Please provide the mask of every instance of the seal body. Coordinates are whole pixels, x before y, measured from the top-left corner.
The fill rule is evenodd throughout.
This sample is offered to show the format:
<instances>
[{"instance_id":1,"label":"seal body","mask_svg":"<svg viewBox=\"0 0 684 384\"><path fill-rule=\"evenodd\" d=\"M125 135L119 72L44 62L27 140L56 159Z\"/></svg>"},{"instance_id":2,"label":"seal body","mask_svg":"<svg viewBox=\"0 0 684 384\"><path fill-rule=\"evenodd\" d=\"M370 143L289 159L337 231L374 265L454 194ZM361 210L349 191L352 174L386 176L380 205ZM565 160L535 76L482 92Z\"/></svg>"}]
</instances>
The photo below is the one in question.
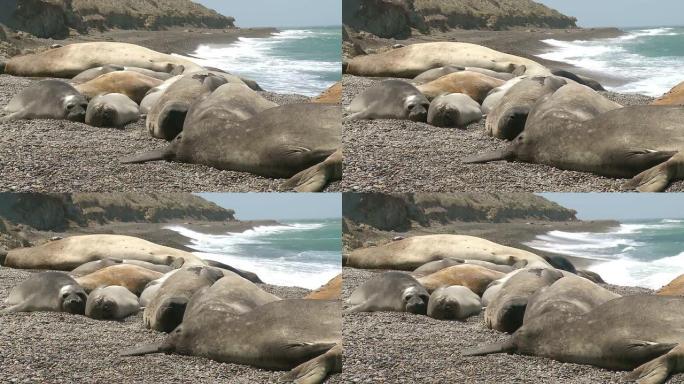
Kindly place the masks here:
<instances>
[{"instance_id":1,"label":"seal body","mask_svg":"<svg viewBox=\"0 0 684 384\"><path fill-rule=\"evenodd\" d=\"M156 105L164 91L179 79L183 78L182 74L170 78L166 80L160 85L149 90L139 104L141 113L147 115L154 105Z\"/></svg>"},{"instance_id":2,"label":"seal body","mask_svg":"<svg viewBox=\"0 0 684 384\"><path fill-rule=\"evenodd\" d=\"M101 320L122 320L131 315L135 314L139 311L140 307L137 296L124 287L112 285L106 287L94 289L88 296L85 312L85 315L91 318Z\"/></svg>"},{"instance_id":3,"label":"seal body","mask_svg":"<svg viewBox=\"0 0 684 384\"><path fill-rule=\"evenodd\" d=\"M353 119L406 119L414 121L422 122L426 121L429 102L416 87L402 80L384 80L373 85L357 96L353 99L348 109L353 114L348 118Z\"/></svg>"},{"instance_id":4,"label":"seal body","mask_svg":"<svg viewBox=\"0 0 684 384\"><path fill-rule=\"evenodd\" d=\"M657 292L658 295L673 296L684 296L684 275L681 275L671 281L666 285L660 288Z\"/></svg>"},{"instance_id":5,"label":"seal body","mask_svg":"<svg viewBox=\"0 0 684 384\"><path fill-rule=\"evenodd\" d=\"M76 85L75 88L82 94L90 99L100 95L113 93L126 95L137 104L141 102L145 95L149 90L162 84L161 80L137 72L129 71L115 71L100 76L84 83Z\"/></svg>"},{"instance_id":6,"label":"seal body","mask_svg":"<svg viewBox=\"0 0 684 384\"><path fill-rule=\"evenodd\" d=\"M337 82L331 86L319 95L311 100L312 102L317 103L337 104L341 104L342 86L342 82Z\"/></svg>"},{"instance_id":7,"label":"seal body","mask_svg":"<svg viewBox=\"0 0 684 384\"><path fill-rule=\"evenodd\" d=\"M140 111L138 105L126 95L119 93L110 93L108 94L95 96L89 103L86 112L85 123L97 127L115 127L120 128L129 123L137 121L140 116Z\"/></svg>"},{"instance_id":8,"label":"seal body","mask_svg":"<svg viewBox=\"0 0 684 384\"><path fill-rule=\"evenodd\" d=\"M85 292L72 277L63 272L48 271L34 274L28 279L12 289L8 297L5 302L11 306L2 311L2 313L23 312L44 311L65 312L75 314L83 314L86 306L87 296Z\"/></svg>"},{"instance_id":9,"label":"seal body","mask_svg":"<svg viewBox=\"0 0 684 384\"><path fill-rule=\"evenodd\" d=\"M99 287L116 286L121 286L127 289L135 295L140 295L147 284L151 281L161 278L163 274L136 265L126 264L120 264L107 267L94 272L87 275L76 278L76 280L88 293Z\"/></svg>"},{"instance_id":10,"label":"seal body","mask_svg":"<svg viewBox=\"0 0 684 384\"><path fill-rule=\"evenodd\" d=\"M341 273L333 278L327 283L304 297L305 299L328 300L339 300L341 293L342 284L343 280Z\"/></svg>"},{"instance_id":11,"label":"seal body","mask_svg":"<svg viewBox=\"0 0 684 384\"><path fill-rule=\"evenodd\" d=\"M653 105L684 105L684 81L674 87L669 91L651 103Z\"/></svg>"},{"instance_id":12,"label":"seal body","mask_svg":"<svg viewBox=\"0 0 684 384\"><path fill-rule=\"evenodd\" d=\"M135 72L164 81L172 77L171 73L154 71L143 68L119 66L117 65L106 65L100 67L92 68L84 71L75 76L71 80L71 84L80 84L94 79L105 74L117 71L124 71Z\"/></svg>"},{"instance_id":13,"label":"seal body","mask_svg":"<svg viewBox=\"0 0 684 384\"><path fill-rule=\"evenodd\" d=\"M466 287L455 285L456 286L443 287L439 288L432 293L429 300L428 305L427 315L435 319L448 320L464 320L471 316L479 314L482 309L481 302L479 296Z\"/></svg>"},{"instance_id":14,"label":"seal body","mask_svg":"<svg viewBox=\"0 0 684 384\"><path fill-rule=\"evenodd\" d=\"M465 71L461 72L455 72L419 86L417 88L422 94L430 100L432 100L438 96L446 94L459 93L467 95L480 104L491 90L504 84L504 81L477 72Z\"/></svg>"},{"instance_id":15,"label":"seal body","mask_svg":"<svg viewBox=\"0 0 684 384\"><path fill-rule=\"evenodd\" d=\"M70 272L69 275L76 277L84 276L110 266L122 264L133 264L156 272L165 273L172 271L174 269L167 265L155 264L143 261L126 259L122 260L109 258L105 258L105 259L88 262L81 265Z\"/></svg>"},{"instance_id":16,"label":"seal body","mask_svg":"<svg viewBox=\"0 0 684 384\"><path fill-rule=\"evenodd\" d=\"M503 273L487 269L487 268L477 265L462 264L449 267L420 278L418 280L428 292L432 292L441 287L446 287L454 285L460 285L468 288L479 296L483 293L489 284L493 281L503 277Z\"/></svg>"},{"instance_id":17,"label":"seal body","mask_svg":"<svg viewBox=\"0 0 684 384\"><path fill-rule=\"evenodd\" d=\"M60 119L83 122L85 118L88 103L85 97L79 93L76 89L64 81L49 79L39 81L34 83L14 96L9 103L4 109L8 115L2 118L4 121L24 119Z\"/></svg>"},{"instance_id":18,"label":"seal body","mask_svg":"<svg viewBox=\"0 0 684 384\"><path fill-rule=\"evenodd\" d=\"M364 312L385 311L408 312L418 314L426 314L429 297L428 293L418 281L410 275L405 272L385 272L374 276L363 284L355 289L348 301L353 307L348 310L351 312Z\"/></svg>"},{"instance_id":19,"label":"seal body","mask_svg":"<svg viewBox=\"0 0 684 384\"><path fill-rule=\"evenodd\" d=\"M471 123L479 121L482 117L482 112L479 104L466 94L456 93L436 97L430 104L428 112L427 123L439 127L451 127L464 128Z\"/></svg>"}]
</instances>

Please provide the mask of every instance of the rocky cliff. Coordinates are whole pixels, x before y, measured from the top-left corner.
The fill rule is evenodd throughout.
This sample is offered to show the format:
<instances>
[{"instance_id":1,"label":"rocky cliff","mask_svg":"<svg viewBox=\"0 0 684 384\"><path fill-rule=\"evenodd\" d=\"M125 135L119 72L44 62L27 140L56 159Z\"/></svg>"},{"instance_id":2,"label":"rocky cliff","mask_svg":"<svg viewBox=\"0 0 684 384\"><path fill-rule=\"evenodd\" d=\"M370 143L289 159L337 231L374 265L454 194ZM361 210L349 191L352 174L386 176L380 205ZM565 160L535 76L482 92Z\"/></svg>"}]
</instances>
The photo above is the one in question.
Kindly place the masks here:
<instances>
[{"instance_id":1,"label":"rocky cliff","mask_svg":"<svg viewBox=\"0 0 684 384\"><path fill-rule=\"evenodd\" d=\"M498 194L476 193L442 194L433 193L419 194L399 194L359 193L359 194L343 194L343 216L346 222L345 226L363 224L385 231L406 231L415 226L445 225L451 222L491 222L495 223L519 221L577 221L575 211L563 207L542 197L528 193L512 193Z\"/></svg>"},{"instance_id":2,"label":"rocky cliff","mask_svg":"<svg viewBox=\"0 0 684 384\"><path fill-rule=\"evenodd\" d=\"M90 29L97 29L101 30L113 28L126 29L149 29L154 30L177 26L187 26L213 28L234 28L234 18L225 16L189 0L11 0L0 0L0 22L16 30L24 31L41 38L64 38L74 31L83 33Z\"/></svg>"},{"instance_id":3,"label":"rocky cliff","mask_svg":"<svg viewBox=\"0 0 684 384\"><path fill-rule=\"evenodd\" d=\"M566 16L555 10L531 0L343 0L343 23L358 31L365 31L380 37L403 39L409 37L414 30L425 34L432 30L446 30L450 28L502 30L519 27L568 28L576 28L576 18Z\"/></svg>"}]
</instances>

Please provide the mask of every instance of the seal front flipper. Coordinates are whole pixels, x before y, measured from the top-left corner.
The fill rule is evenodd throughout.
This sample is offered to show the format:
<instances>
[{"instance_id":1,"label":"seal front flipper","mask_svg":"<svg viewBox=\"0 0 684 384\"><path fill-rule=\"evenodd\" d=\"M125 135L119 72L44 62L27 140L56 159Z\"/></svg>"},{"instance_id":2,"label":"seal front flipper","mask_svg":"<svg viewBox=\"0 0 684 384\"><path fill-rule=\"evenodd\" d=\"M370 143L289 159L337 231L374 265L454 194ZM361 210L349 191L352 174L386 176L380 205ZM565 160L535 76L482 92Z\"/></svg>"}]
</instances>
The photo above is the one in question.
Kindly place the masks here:
<instances>
[{"instance_id":1,"label":"seal front flipper","mask_svg":"<svg viewBox=\"0 0 684 384\"><path fill-rule=\"evenodd\" d=\"M670 374L681 372L684 367L682 363L684 356L684 349L681 344L676 347L666 354L648 362L643 364L625 376L625 380L632 381L636 381L640 384L659 384L664 383Z\"/></svg>"},{"instance_id":2,"label":"seal front flipper","mask_svg":"<svg viewBox=\"0 0 684 384\"><path fill-rule=\"evenodd\" d=\"M661 151L659 152L652 152L653 156L659 154L661 158L665 158L664 162L656 163L657 165L645 170L632 178L631 180L624 184L623 188L635 190L642 192L661 192L669 185L670 181L684 176L684 154L667 151Z\"/></svg>"},{"instance_id":3,"label":"seal front flipper","mask_svg":"<svg viewBox=\"0 0 684 384\"><path fill-rule=\"evenodd\" d=\"M279 378L279 382L294 382L300 384L315 384L322 383L327 376L331 373L340 373L342 370L342 345L338 344L325 353L296 367L286 374Z\"/></svg>"},{"instance_id":4,"label":"seal front flipper","mask_svg":"<svg viewBox=\"0 0 684 384\"><path fill-rule=\"evenodd\" d=\"M318 192L322 190L328 182L342 179L342 165L343 159L341 150L339 149L322 162L317 164L302 171L293 176L281 185L280 190L294 190L298 192Z\"/></svg>"},{"instance_id":5,"label":"seal front flipper","mask_svg":"<svg viewBox=\"0 0 684 384\"><path fill-rule=\"evenodd\" d=\"M120 160L121 163L126 164L139 163L143 163L151 161L162 160L170 161L175 159L175 145L172 144L162 149L159 149L146 152L131 157L125 158Z\"/></svg>"}]
</instances>

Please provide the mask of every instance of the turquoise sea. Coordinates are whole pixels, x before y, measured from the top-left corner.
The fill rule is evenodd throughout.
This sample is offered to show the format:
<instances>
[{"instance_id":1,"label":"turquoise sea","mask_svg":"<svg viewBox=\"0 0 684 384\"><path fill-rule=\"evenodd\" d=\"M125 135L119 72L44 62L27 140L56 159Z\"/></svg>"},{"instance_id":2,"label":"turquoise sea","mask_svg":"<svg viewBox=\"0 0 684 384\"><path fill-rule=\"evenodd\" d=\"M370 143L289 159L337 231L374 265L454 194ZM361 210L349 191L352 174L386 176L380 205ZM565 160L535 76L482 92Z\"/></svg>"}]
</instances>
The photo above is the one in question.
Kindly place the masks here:
<instances>
[{"instance_id":1,"label":"turquoise sea","mask_svg":"<svg viewBox=\"0 0 684 384\"><path fill-rule=\"evenodd\" d=\"M607 283L628 286L639 286L656 289L666 284L676 277L684 273L684 219L658 219L656 220L626 221L616 227L604 232L575 232L551 231L526 244L532 248L577 257L595 259L600 261L588 269L600 274Z\"/></svg>"},{"instance_id":2,"label":"turquoise sea","mask_svg":"<svg viewBox=\"0 0 684 384\"><path fill-rule=\"evenodd\" d=\"M220 68L235 74L256 80L264 90L279 93L295 93L310 96L314 96L341 79L341 49L342 39L340 26L334 27L310 27L290 29L284 29L266 38L252 38L240 37L237 42L229 45L201 45L193 55L199 64Z\"/></svg>"},{"instance_id":3,"label":"turquoise sea","mask_svg":"<svg viewBox=\"0 0 684 384\"><path fill-rule=\"evenodd\" d=\"M684 27L650 27L646 28L624 29L626 34L617 38L573 41L569 42L550 39L542 41L549 45L550 51L538 56L546 59L564 62L580 67L624 78L627 83L616 87L606 87L610 90L623 93L637 93L653 96L659 96L684 80Z\"/></svg>"},{"instance_id":4,"label":"turquoise sea","mask_svg":"<svg viewBox=\"0 0 684 384\"><path fill-rule=\"evenodd\" d=\"M198 256L222 262L237 268L245 269L257 273L265 283L284 286L297 286L312 289L319 287L341 272L341 218L336 219L280 221L281 225L259 226L244 232L213 235L197 232L178 225L166 227L192 239L187 246L195 250Z\"/></svg>"}]
</instances>

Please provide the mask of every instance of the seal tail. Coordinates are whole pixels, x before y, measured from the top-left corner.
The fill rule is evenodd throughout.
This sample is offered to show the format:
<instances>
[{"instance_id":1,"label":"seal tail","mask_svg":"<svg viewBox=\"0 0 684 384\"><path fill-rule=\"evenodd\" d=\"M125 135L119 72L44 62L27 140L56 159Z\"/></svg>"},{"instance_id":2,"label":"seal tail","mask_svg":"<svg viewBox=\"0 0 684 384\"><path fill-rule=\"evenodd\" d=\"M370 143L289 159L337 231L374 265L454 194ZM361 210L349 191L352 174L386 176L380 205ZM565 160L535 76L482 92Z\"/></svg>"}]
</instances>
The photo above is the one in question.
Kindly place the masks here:
<instances>
[{"instance_id":1,"label":"seal tail","mask_svg":"<svg viewBox=\"0 0 684 384\"><path fill-rule=\"evenodd\" d=\"M502 149L489 152L479 155L472 156L467 158L463 159L463 164L474 164L485 163L493 161L506 160L511 160L515 158L515 149L511 146Z\"/></svg>"},{"instance_id":2,"label":"seal tail","mask_svg":"<svg viewBox=\"0 0 684 384\"><path fill-rule=\"evenodd\" d=\"M158 343L156 344L148 344L126 349L120 352L119 356L140 356L150 354L167 352L167 349L163 347L162 343Z\"/></svg>"},{"instance_id":3,"label":"seal tail","mask_svg":"<svg viewBox=\"0 0 684 384\"><path fill-rule=\"evenodd\" d=\"M169 161L175 159L175 151L173 145L170 145L162 149L153 150L129 157L121 159L120 162L124 164L141 163L152 161L161 160L165 160Z\"/></svg>"},{"instance_id":4,"label":"seal tail","mask_svg":"<svg viewBox=\"0 0 684 384\"><path fill-rule=\"evenodd\" d=\"M474 348L470 348L462 351L462 356L481 356L490 354L501 353L509 353L514 351L515 347L511 339L504 342L490 344Z\"/></svg>"}]
</instances>

